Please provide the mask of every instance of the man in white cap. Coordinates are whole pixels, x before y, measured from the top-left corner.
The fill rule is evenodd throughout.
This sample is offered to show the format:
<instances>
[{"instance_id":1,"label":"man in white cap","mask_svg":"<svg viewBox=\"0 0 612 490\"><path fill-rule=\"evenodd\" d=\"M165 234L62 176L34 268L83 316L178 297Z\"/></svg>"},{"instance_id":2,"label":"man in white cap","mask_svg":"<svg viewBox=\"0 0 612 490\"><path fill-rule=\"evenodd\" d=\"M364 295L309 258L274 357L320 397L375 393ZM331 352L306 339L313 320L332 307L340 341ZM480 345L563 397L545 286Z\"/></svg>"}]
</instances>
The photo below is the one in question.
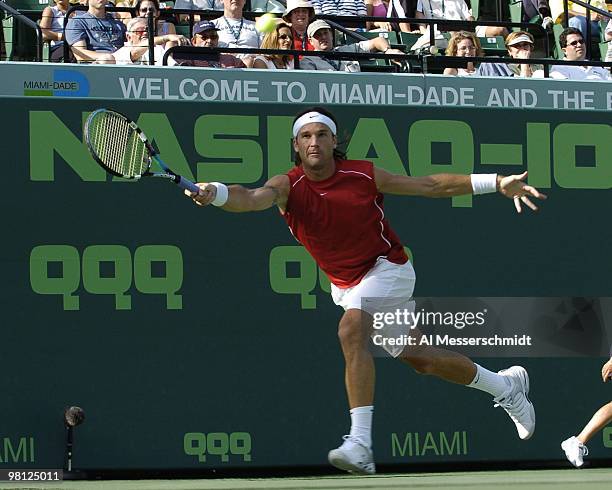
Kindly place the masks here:
<instances>
[{"instance_id":1,"label":"man in white cap","mask_svg":"<svg viewBox=\"0 0 612 490\"><path fill-rule=\"evenodd\" d=\"M310 42L307 33L308 26L313 20L315 16L315 11L312 3L308 0L288 0L285 14L281 17L285 22L291 25L294 43L294 49L299 50L315 50Z\"/></svg>"},{"instance_id":2,"label":"man in white cap","mask_svg":"<svg viewBox=\"0 0 612 490\"><path fill-rule=\"evenodd\" d=\"M116 64L149 64L149 51L147 19L144 17L134 17L128 22L126 35L127 41L124 46L112 54L116 61ZM156 65L162 65L165 51L171 47L176 46L185 46L190 44L189 39L181 35L175 34L167 34L162 36L155 36L157 43L154 47L154 61ZM171 66L175 64L171 56L168 60L168 65Z\"/></svg>"},{"instance_id":3,"label":"man in white cap","mask_svg":"<svg viewBox=\"0 0 612 490\"><path fill-rule=\"evenodd\" d=\"M528 78L532 77L533 73L531 65L527 63L514 64L498 63L482 63L477 70L476 75L483 76L497 77L501 76L506 77L521 77ZM509 34L504 41L510 57L517 59L529 59L532 54L534 46L534 38L530 33L523 31L516 31Z\"/></svg>"},{"instance_id":4,"label":"man in white cap","mask_svg":"<svg viewBox=\"0 0 612 490\"><path fill-rule=\"evenodd\" d=\"M315 50L319 51L340 52L368 53L377 52L392 54L404 54L399 50L391 48L386 38L380 36L353 44L345 45L334 47L333 31L328 23L322 20L316 20L309 25L307 30L308 36ZM340 71L357 72L361 70L358 61L331 59L326 57L310 56L306 56L300 62L300 69L307 70Z\"/></svg>"},{"instance_id":5,"label":"man in white cap","mask_svg":"<svg viewBox=\"0 0 612 490\"><path fill-rule=\"evenodd\" d=\"M296 153L295 168L271 178L261 187L252 190L239 185L227 186L219 182L198 184L198 193L184 192L200 206L211 204L232 212L262 211L277 206L293 235L313 257L330 279L333 301L344 310L337 331L345 361L345 384L350 411L351 428L342 445L328 453L330 463L340 469L359 474L374 474L375 470L372 448L372 428L375 376L374 359L369 347L370 338L383 330L373 330L373 318L381 309L407 307L413 293L416 278L414 270L397 235L390 227L383 208L383 194L431 197L448 197L467 194L498 193L513 200L518 213L524 206L537 210L530 198L546 198L534 188L524 183L528 172L519 175L475 174L470 175L442 174L417 177L392 174L365 160L349 160L338 148L337 123L333 114L321 107L313 107L297 115L293 122L293 148ZM461 354L424 345L413 347L399 343L387 343L383 346L389 354L417 371L491 394L497 406L503 407L514 423L521 439L529 439L535 431L535 411L528 397L529 377L525 368L514 366L496 373L476 364Z\"/></svg>"}]
</instances>

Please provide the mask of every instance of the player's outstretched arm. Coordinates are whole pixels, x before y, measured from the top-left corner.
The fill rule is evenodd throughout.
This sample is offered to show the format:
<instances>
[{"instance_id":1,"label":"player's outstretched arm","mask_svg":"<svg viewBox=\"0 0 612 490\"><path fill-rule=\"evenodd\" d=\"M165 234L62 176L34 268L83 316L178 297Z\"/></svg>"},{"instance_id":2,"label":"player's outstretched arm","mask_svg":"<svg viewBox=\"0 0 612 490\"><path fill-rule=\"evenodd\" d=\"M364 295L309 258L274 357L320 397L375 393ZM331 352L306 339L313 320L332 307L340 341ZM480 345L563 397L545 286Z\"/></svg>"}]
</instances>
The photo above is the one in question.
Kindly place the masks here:
<instances>
[{"instance_id":1,"label":"player's outstretched arm","mask_svg":"<svg viewBox=\"0 0 612 490\"><path fill-rule=\"evenodd\" d=\"M196 183L201 188L197 194L186 190L185 194L191 198L197 205L204 206L212 204L230 212L244 212L265 210L275 205L284 210L286 205L289 192L289 178L285 175L278 175L268 180L261 188L249 189L240 185L232 185L228 186L218 183Z\"/></svg>"},{"instance_id":2,"label":"player's outstretched arm","mask_svg":"<svg viewBox=\"0 0 612 490\"><path fill-rule=\"evenodd\" d=\"M517 175L505 176L490 174L475 174L471 175L451 174L435 174L427 176L415 177L393 174L375 167L375 176L377 189L382 193L401 195L410 195L434 198L458 196L468 194L475 194L499 191L503 195L513 200L518 213L522 211L521 202L535 211L538 209L529 198L546 199L546 195L524 182L527 176L527 172Z\"/></svg>"}]
</instances>

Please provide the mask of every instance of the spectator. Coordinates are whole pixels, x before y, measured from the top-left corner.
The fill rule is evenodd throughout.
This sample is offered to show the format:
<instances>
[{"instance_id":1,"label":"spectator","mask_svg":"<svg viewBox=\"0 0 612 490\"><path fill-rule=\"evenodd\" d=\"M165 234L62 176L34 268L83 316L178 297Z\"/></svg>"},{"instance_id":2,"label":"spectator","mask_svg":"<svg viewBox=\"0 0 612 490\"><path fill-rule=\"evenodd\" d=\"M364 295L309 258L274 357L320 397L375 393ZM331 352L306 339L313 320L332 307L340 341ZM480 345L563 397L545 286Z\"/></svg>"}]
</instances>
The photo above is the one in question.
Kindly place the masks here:
<instances>
[{"instance_id":1,"label":"spectator","mask_svg":"<svg viewBox=\"0 0 612 490\"><path fill-rule=\"evenodd\" d=\"M499 20L504 21L510 21L511 17L509 5L509 1L501 2L497 0L480 0L477 21L494 21L498 20L498 10L501 6L501 11L499 13ZM494 37L499 36L506 37L509 33L505 27L501 26L476 26L476 32L477 36L484 37Z\"/></svg>"},{"instance_id":2,"label":"spectator","mask_svg":"<svg viewBox=\"0 0 612 490\"><path fill-rule=\"evenodd\" d=\"M223 0L176 0L174 7L176 9L201 10L209 10L220 11L224 10L224 5Z\"/></svg>"},{"instance_id":3,"label":"spectator","mask_svg":"<svg viewBox=\"0 0 612 490\"><path fill-rule=\"evenodd\" d=\"M216 27L219 31L219 41L222 46L235 47L245 47L258 48L260 45L260 34L256 31L255 22L248 20L243 17L243 9L245 4L245 0L224 0L224 12L223 16L213 21Z\"/></svg>"},{"instance_id":4,"label":"spectator","mask_svg":"<svg viewBox=\"0 0 612 490\"><path fill-rule=\"evenodd\" d=\"M285 11L285 7L280 1L276 0L251 0L251 6L250 8L252 12L259 12L282 13Z\"/></svg>"},{"instance_id":5,"label":"spectator","mask_svg":"<svg viewBox=\"0 0 612 490\"><path fill-rule=\"evenodd\" d=\"M470 9L464 0L418 0L415 14L415 18L473 21L475 20ZM477 37L485 37L504 36L508 33L504 27L488 26L476 26L476 33ZM495 10L491 11L485 8L481 17L485 20L495 20ZM428 26L424 25L420 25L419 29L423 35L428 33ZM449 28L443 28L443 30L453 30ZM486 5L481 3L482 7Z\"/></svg>"},{"instance_id":6,"label":"spectator","mask_svg":"<svg viewBox=\"0 0 612 490\"><path fill-rule=\"evenodd\" d=\"M389 4L387 0L365 0L366 8L367 12L367 16L376 17L386 17L388 12ZM393 26L387 21L373 21L371 22L367 22L367 29L372 30L391 31Z\"/></svg>"},{"instance_id":7,"label":"spectator","mask_svg":"<svg viewBox=\"0 0 612 490\"><path fill-rule=\"evenodd\" d=\"M333 33L331 27L324 20L316 20L309 25L308 30L308 35L312 44L317 51L366 53L375 52L380 52L392 54L403 54L400 50L390 48L388 41L382 37L376 37L372 39L353 44L334 47ZM306 70L344 71L351 72L356 72L360 71L360 64L356 61L349 61L309 56L303 58L300 63L300 68Z\"/></svg>"},{"instance_id":8,"label":"spectator","mask_svg":"<svg viewBox=\"0 0 612 490\"><path fill-rule=\"evenodd\" d=\"M315 16L315 10L310 0L288 0L285 14L281 17L285 22L291 25L294 49L299 50L315 50L309 40L307 34L307 27L311 23Z\"/></svg>"},{"instance_id":9,"label":"spectator","mask_svg":"<svg viewBox=\"0 0 612 490\"><path fill-rule=\"evenodd\" d=\"M132 19L128 22L126 35L127 41L125 45L113 53L116 64L149 64L149 48L147 27L147 19L142 17L137 17ZM182 36L175 34L167 34L164 36L156 36L154 48L154 61L156 65L162 65L165 51L173 46L189 44L189 40ZM168 65L174 64L170 57Z\"/></svg>"},{"instance_id":10,"label":"spectator","mask_svg":"<svg viewBox=\"0 0 612 490\"><path fill-rule=\"evenodd\" d=\"M224 0L224 15L214 20L213 22L219 31L219 45L225 47L237 48L241 47L250 48L259 48L261 41L261 36L256 29L254 21L247 20L243 16L243 11L246 0ZM247 67L251 67L254 59L254 55L244 54L237 55L244 63Z\"/></svg>"},{"instance_id":11,"label":"spectator","mask_svg":"<svg viewBox=\"0 0 612 490\"><path fill-rule=\"evenodd\" d=\"M65 14L70 6L69 0L54 0L55 5L45 7L42 14L40 25L42 31L43 39L49 41L51 46L50 53L50 60L57 62L63 60L63 31Z\"/></svg>"},{"instance_id":12,"label":"spectator","mask_svg":"<svg viewBox=\"0 0 612 490\"><path fill-rule=\"evenodd\" d=\"M6 49L3 25L4 13L5 12L0 10L0 61L5 61L6 59Z\"/></svg>"},{"instance_id":13,"label":"spectator","mask_svg":"<svg viewBox=\"0 0 612 490\"><path fill-rule=\"evenodd\" d=\"M416 12L417 0L390 0L387 16L390 18L415 18ZM412 32L412 26L408 23L392 23L392 30L398 32Z\"/></svg>"},{"instance_id":14,"label":"spectator","mask_svg":"<svg viewBox=\"0 0 612 490\"><path fill-rule=\"evenodd\" d=\"M117 7L123 7L133 9L135 9L136 4L138 0L119 0L116 2L114 2ZM114 16L126 24L126 27L129 21L132 17L132 12L125 12L114 12ZM109 5L111 4L106 4Z\"/></svg>"},{"instance_id":15,"label":"spectator","mask_svg":"<svg viewBox=\"0 0 612 490\"><path fill-rule=\"evenodd\" d=\"M471 57L482 57L484 54L479 40L473 32L465 31L459 31L453 33L445 53L448 56ZM444 75L469 76L476 74L476 69L473 62L469 61L466 68L445 68Z\"/></svg>"},{"instance_id":16,"label":"spectator","mask_svg":"<svg viewBox=\"0 0 612 490\"><path fill-rule=\"evenodd\" d=\"M177 53L174 57L175 62L181 66L209 67L216 68L246 68L243 61L234 56L228 54L210 53L195 54ZM201 21L193 27L193 36L191 40L192 45L196 47L209 48L214 48L219 46L219 40L218 29L212 21Z\"/></svg>"},{"instance_id":17,"label":"spectator","mask_svg":"<svg viewBox=\"0 0 612 490\"><path fill-rule=\"evenodd\" d=\"M596 80L610 80L610 72L604 68L593 66L583 66L555 65L550 68L550 78L562 79L583 80L587 79ZM585 60L586 54L586 46L581 32L577 28L569 27L563 31L559 37L559 43L565 55L563 60L576 61L581 61ZM536 76L541 77L542 73L538 72Z\"/></svg>"},{"instance_id":18,"label":"spectator","mask_svg":"<svg viewBox=\"0 0 612 490\"><path fill-rule=\"evenodd\" d=\"M292 49L293 45L293 40L291 27L284 23L278 23L275 30L267 34L264 38L261 44L261 48L268 49ZM291 55L256 55L253 64L253 68L266 69L294 69L294 64Z\"/></svg>"},{"instance_id":19,"label":"spectator","mask_svg":"<svg viewBox=\"0 0 612 490\"><path fill-rule=\"evenodd\" d=\"M585 8L570 1L568 3L568 13L569 17L568 26L579 30L586 37L586 31L587 21ZM556 23L561 23L564 19L564 9L563 0L549 0L552 16ZM599 39L601 32L599 22L603 17L597 13L591 12L590 16L591 24L591 31L592 37ZM605 0L590 0L589 4L602 10L607 11Z\"/></svg>"},{"instance_id":20,"label":"spectator","mask_svg":"<svg viewBox=\"0 0 612 490\"><path fill-rule=\"evenodd\" d=\"M495 77L504 76L514 76L528 78L532 77L533 73L532 65L526 64L486 63L482 63L479 67L476 74L480 76L491 76ZM504 41L510 57L517 59L530 59L534 46L533 36L529 33L524 31L516 31L509 34Z\"/></svg>"},{"instance_id":21,"label":"spectator","mask_svg":"<svg viewBox=\"0 0 612 490\"><path fill-rule=\"evenodd\" d=\"M154 21L156 28L155 36L159 37L172 34L176 34L176 30L173 23L160 20L160 9L158 0L138 0L135 5L137 17L147 18L149 12L153 12Z\"/></svg>"},{"instance_id":22,"label":"spectator","mask_svg":"<svg viewBox=\"0 0 612 490\"><path fill-rule=\"evenodd\" d=\"M416 18L474 21L471 11L464 0L418 0L415 15ZM422 24L418 27L422 34L427 34L429 29L427 25Z\"/></svg>"},{"instance_id":23,"label":"spectator","mask_svg":"<svg viewBox=\"0 0 612 490\"><path fill-rule=\"evenodd\" d=\"M612 62L612 20L610 20L607 25L605 31L605 38L607 42L608 40L608 48L605 60L607 62Z\"/></svg>"},{"instance_id":24,"label":"spectator","mask_svg":"<svg viewBox=\"0 0 612 490\"><path fill-rule=\"evenodd\" d=\"M535 18L540 17L543 19L551 18L551 9L548 0L522 0L522 22L532 22Z\"/></svg>"},{"instance_id":25,"label":"spectator","mask_svg":"<svg viewBox=\"0 0 612 490\"><path fill-rule=\"evenodd\" d=\"M115 60L112 53L123 46L126 29L125 24L106 12L106 7L107 0L89 0L89 7L87 12L79 12L68 21L65 33L67 42L77 60L81 62L90 62L106 64L114 64Z\"/></svg>"},{"instance_id":26,"label":"spectator","mask_svg":"<svg viewBox=\"0 0 612 490\"><path fill-rule=\"evenodd\" d=\"M367 13L366 5L364 0L312 0L316 15L317 14L345 16L365 16Z\"/></svg>"}]
</instances>

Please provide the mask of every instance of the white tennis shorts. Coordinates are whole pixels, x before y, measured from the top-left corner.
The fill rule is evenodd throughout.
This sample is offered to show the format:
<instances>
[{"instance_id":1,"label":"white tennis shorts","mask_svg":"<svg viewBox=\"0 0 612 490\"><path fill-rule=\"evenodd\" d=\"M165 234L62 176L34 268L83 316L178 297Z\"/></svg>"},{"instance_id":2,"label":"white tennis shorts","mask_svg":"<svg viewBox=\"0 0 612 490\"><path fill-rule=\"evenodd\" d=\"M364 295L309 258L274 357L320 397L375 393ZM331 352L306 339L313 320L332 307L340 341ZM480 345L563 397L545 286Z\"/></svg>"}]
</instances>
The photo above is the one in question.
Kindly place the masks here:
<instances>
[{"instance_id":1,"label":"white tennis shorts","mask_svg":"<svg viewBox=\"0 0 612 490\"><path fill-rule=\"evenodd\" d=\"M364 311L373 316L400 310L414 311L415 305L412 300L416 279L415 271L410 261L403 264L396 264L389 261L385 258L380 257L372 268L357 285L344 289L331 284L331 292L334 303L345 310L356 309ZM385 323L385 326L372 332L372 340L377 335L381 335L385 338L399 338L403 335L408 334L410 329L409 325ZM385 343L382 347L395 358L402 352L404 346Z\"/></svg>"}]
</instances>

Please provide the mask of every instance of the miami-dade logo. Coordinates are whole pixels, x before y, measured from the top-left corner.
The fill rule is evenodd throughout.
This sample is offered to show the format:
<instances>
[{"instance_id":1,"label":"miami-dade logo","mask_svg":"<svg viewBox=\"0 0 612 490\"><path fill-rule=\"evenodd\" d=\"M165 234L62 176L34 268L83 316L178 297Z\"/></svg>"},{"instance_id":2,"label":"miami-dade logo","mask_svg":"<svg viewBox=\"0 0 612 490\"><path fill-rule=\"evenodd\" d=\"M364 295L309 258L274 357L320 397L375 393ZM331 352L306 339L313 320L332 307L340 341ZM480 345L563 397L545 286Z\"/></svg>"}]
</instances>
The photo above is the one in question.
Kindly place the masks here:
<instances>
[{"instance_id":1,"label":"miami-dade logo","mask_svg":"<svg viewBox=\"0 0 612 490\"><path fill-rule=\"evenodd\" d=\"M75 70L58 69L53 71L52 80L26 80L23 84L23 92L24 96L44 96L67 97L88 97L90 88L89 81L85 75Z\"/></svg>"}]
</instances>

